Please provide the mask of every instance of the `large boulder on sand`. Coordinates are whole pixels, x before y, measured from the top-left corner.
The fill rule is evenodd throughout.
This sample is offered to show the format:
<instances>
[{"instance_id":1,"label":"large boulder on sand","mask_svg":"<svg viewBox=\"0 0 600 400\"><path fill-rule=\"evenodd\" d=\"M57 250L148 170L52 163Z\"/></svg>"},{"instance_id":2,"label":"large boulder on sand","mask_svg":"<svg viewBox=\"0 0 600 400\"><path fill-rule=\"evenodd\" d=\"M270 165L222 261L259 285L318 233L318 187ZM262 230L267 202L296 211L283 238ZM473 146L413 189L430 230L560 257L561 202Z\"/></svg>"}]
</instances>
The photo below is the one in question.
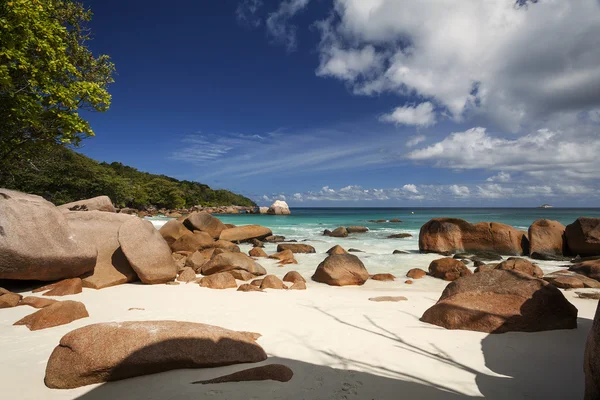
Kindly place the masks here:
<instances>
[{"instance_id":1,"label":"large boulder on sand","mask_svg":"<svg viewBox=\"0 0 600 400\"><path fill-rule=\"evenodd\" d=\"M545 275L538 265L532 263L525 259L521 258L516 258L512 257L500 263L494 269L505 270L514 270L536 278L541 278Z\"/></svg>"},{"instance_id":2,"label":"large boulder on sand","mask_svg":"<svg viewBox=\"0 0 600 400\"><path fill-rule=\"evenodd\" d=\"M162 226L159 230L159 232L170 246L178 239L186 234L191 233L189 229L181 222L177 220L170 220Z\"/></svg>"},{"instance_id":3,"label":"large boulder on sand","mask_svg":"<svg viewBox=\"0 0 600 400\"><path fill-rule=\"evenodd\" d=\"M472 273L465 265L462 261L456 259L450 258L443 258L432 261L429 266L429 273L431 276L449 281L453 281L463 276L471 275Z\"/></svg>"},{"instance_id":4,"label":"large boulder on sand","mask_svg":"<svg viewBox=\"0 0 600 400\"><path fill-rule=\"evenodd\" d=\"M584 355L585 392L584 399L587 400L595 400L600 398L600 302L597 307L592 326L587 339Z\"/></svg>"},{"instance_id":5,"label":"large boulder on sand","mask_svg":"<svg viewBox=\"0 0 600 400\"><path fill-rule=\"evenodd\" d=\"M219 219L206 212L199 212L190 214L184 221L183 224L191 231L197 230L208 233L213 239L218 239L221 233L226 227Z\"/></svg>"},{"instance_id":6,"label":"large boulder on sand","mask_svg":"<svg viewBox=\"0 0 600 400\"><path fill-rule=\"evenodd\" d=\"M238 242L247 241L251 239L260 239L272 235L272 231L268 228L258 225L247 225L245 226L240 226L223 230L220 235L220 239L229 241L234 242Z\"/></svg>"},{"instance_id":7,"label":"large boulder on sand","mask_svg":"<svg viewBox=\"0 0 600 400\"><path fill-rule=\"evenodd\" d=\"M123 223L137 217L125 214L96 211L88 212L70 212L64 213L73 231L81 237L87 243L96 247L98 254L94 269L82 276L83 286L96 289L104 288L138 280L137 275L122 251L118 238L119 229Z\"/></svg>"},{"instance_id":8,"label":"large boulder on sand","mask_svg":"<svg viewBox=\"0 0 600 400\"><path fill-rule=\"evenodd\" d=\"M143 283L152 284L163 283L174 280L177 274L177 267L171 255L171 251L167 243L160 234L154 227L151 222L137 218L134 218L122 224L119 230L118 239L121 246L122 250L133 269Z\"/></svg>"},{"instance_id":9,"label":"large boulder on sand","mask_svg":"<svg viewBox=\"0 0 600 400\"><path fill-rule=\"evenodd\" d=\"M112 213L116 212L111 200L108 196L99 196L94 198L86 199L69 203L58 206L61 211L89 211L112 212Z\"/></svg>"},{"instance_id":10,"label":"large boulder on sand","mask_svg":"<svg viewBox=\"0 0 600 400\"><path fill-rule=\"evenodd\" d=\"M423 314L421 321L451 329L470 330L491 333L500 333L512 331L530 332L561 329L575 329L577 325L577 308L568 302L560 290L544 281L515 271L492 270L463 277L449 284L443 292L438 302Z\"/></svg>"},{"instance_id":11,"label":"large boulder on sand","mask_svg":"<svg viewBox=\"0 0 600 400\"><path fill-rule=\"evenodd\" d=\"M59 301L45 307L29 315L14 323L14 325L25 325L32 331L44 329L67 324L78 319L89 317L89 315L84 304L80 302L66 300L68 301Z\"/></svg>"},{"instance_id":12,"label":"large boulder on sand","mask_svg":"<svg viewBox=\"0 0 600 400\"><path fill-rule=\"evenodd\" d=\"M277 245L277 252L281 252L285 250L291 250L293 254L300 253L315 253L316 251L314 247L310 245L306 244L290 243L282 243Z\"/></svg>"},{"instance_id":13,"label":"large boulder on sand","mask_svg":"<svg viewBox=\"0 0 600 400\"><path fill-rule=\"evenodd\" d=\"M63 214L51 203L38 196L26 194L5 189L0 189L0 279L32 280L49 281L76 277L93 270L96 260L96 248L88 243L72 230Z\"/></svg>"},{"instance_id":14,"label":"large boulder on sand","mask_svg":"<svg viewBox=\"0 0 600 400\"><path fill-rule=\"evenodd\" d=\"M204 249L214 247L215 243L213 239L208 233L199 231L193 232L189 232L184 234L176 240L170 246L171 250L174 252L184 251L193 252Z\"/></svg>"},{"instance_id":15,"label":"large boulder on sand","mask_svg":"<svg viewBox=\"0 0 600 400\"><path fill-rule=\"evenodd\" d=\"M565 235L569 254L583 256L581 257L600 255L600 218L580 217L573 223L568 225L565 230Z\"/></svg>"},{"instance_id":16,"label":"large boulder on sand","mask_svg":"<svg viewBox=\"0 0 600 400\"><path fill-rule=\"evenodd\" d=\"M545 219L541 219L535 221L529 228L528 233L530 255L543 256L562 256L565 252L566 247L565 234L565 226L560 223L561 222Z\"/></svg>"},{"instance_id":17,"label":"large boulder on sand","mask_svg":"<svg viewBox=\"0 0 600 400\"><path fill-rule=\"evenodd\" d=\"M224 272L237 269L249 272L256 276L265 275L266 271L263 267L250 257L242 253L224 252L213 257L212 259L202 266L201 271L202 275L210 275L215 273Z\"/></svg>"},{"instance_id":18,"label":"large boulder on sand","mask_svg":"<svg viewBox=\"0 0 600 400\"><path fill-rule=\"evenodd\" d=\"M223 272L219 273L216 273L209 276L206 276L200 279L199 284L202 287L213 289L220 289L237 288L237 284L235 279L231 273L227 272Z\"/></svg>"},{"instance_id":19,"label":"large boulder on sand","mask_svg":"<svg viewBox=\"0 0 600 400\"><path fill-rule=\"evenodd\" d=\"M370 276L364 265L357 256L350 254L335 254L327 257L324 261L320 263L312 277L314 281L328 284L334 286L359 285L363 285Z\"/></svg>"},{"instance_id":20,"label":"large boulder on sand","mask_svg":"<svg viewBox=\"0 0 600 400\"><path fill-rule=\"evenodd\" d=\"M302 277L300 273L296 271L288 271L283 278L284 283L285 282L289 282L293 283L298 282L306 282L306 280Z\"/></svg>"},{"instance_id":21,"label":"large boulder on sand","mask_svg":"<svg viewBox=\"0 0 600 400\"><path fill-rule=\"evenodd\" d=\"M267 212L268 214L279 215L290 215L291 213L288 204L284 201L280 200L276 200L269 208Z\"/></svg>"},{"instance_id":22,"label":"large boulder on sand","mask_svg":"<svg viewBox=\"0 0 600 400\"><path fill-rule=\"evenodd\" d=\"M347 251L342 247L340 245L336 245L332 247L326 252L328 255L341 254L348 254L348 251Z\"/></svg>"},{"instance_id":23,"label":"large boulder on sand","mask_svg":"<svg viewBox=\"0 0 600 400\"><path fill-rule=\"evenodd\" d=\"M205 368L264 361L268 357L261 346L257 344L251 335L214 326L189 322L167 321L141 321L137 322L118 322L95 324L74 330L62 337L59 344L51 354L46 368L45 383L49 388L65 389L74 388L91 384L118 380L182 368Z\"/></svg>"},{"instance_id":24,"label":"large boulder on sand","mask_svg":"<svg viewBox=\"0 0 600 400\"><path fill-rule=\"evenodd\" d=\"M508 225L494 222L483 222L472 224L464 220L455 218L434 218L421 227L419 238L419 248L421 252L447 253L474 252L486 251L504 255L524 255L529 254L526 232L520 231Z\"/></svg>"}]
</instances>

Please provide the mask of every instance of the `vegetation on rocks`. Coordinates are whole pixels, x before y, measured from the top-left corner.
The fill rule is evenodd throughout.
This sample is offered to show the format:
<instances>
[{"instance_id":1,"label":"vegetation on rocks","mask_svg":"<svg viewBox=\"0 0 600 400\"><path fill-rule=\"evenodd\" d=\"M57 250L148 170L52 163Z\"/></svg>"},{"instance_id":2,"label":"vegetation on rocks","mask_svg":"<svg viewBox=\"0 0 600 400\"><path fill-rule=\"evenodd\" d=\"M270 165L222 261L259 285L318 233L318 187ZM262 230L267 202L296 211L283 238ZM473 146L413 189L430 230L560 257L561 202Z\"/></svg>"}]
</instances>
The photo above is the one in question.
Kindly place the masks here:
<instances>
[{"instance_id":1,"label":"vegetation on rocks","mask_svg":"<svg viewBox=\"0 0 600 400\"><path fill-rule=\"evenodd\" d=\"M226 190L213 190L209 186L196 182L182 181L162 175L150 174L116 162L110 163L98 162L63 146L53 146L50 151L39 154L33 159L26 158L14 161L10 169L0 170L0 187L12 189L39 195L58 205L87 198L103 195L109 196L117 207L129 207L141 209L151 206L171 209L192 207L196 205L207 206L233 205L246 206L256 206L253 201L245 197Z\"/></svg>"}]
</instances>

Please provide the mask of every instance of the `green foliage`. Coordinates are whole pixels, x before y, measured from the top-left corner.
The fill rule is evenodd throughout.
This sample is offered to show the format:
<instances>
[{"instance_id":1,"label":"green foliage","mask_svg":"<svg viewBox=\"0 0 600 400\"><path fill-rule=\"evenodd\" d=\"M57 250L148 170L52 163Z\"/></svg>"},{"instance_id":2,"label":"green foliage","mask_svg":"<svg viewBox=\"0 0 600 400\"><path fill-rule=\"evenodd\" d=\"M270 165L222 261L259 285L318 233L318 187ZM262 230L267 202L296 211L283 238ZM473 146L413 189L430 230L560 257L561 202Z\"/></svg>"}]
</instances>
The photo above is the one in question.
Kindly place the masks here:
<instances>
[{"instance_id":1,"label":"green foliage","mask_svg":"<svg viewBox=\"0 0 600 400\"><path fill-rule=\"evenodd\" d=\"M165 176L146 173L120 163L100 163L61 145L54 145L46 152L38 154L34 160L22 159L16 161L10 169L0 170L0 187L7 188L40 195L57 205L101 195L108 195L117 206L141 209L151 206L171 209L189 207L196 205L209 206L234 205L247 206L255 206L254 201L226 190L212 190L209 186L195 182L181 181Z\"/></svg>"},{"instance_id":2,"label":"green foliage","mask_svg":"<svg viewBox=\"0 0 600 400\"><path fill-rule=\"evenodd\" d=\"M106 55L95 57L85 45L91 34L84 24L91 19L91 12L78 3L71 0L0 0L0 168L5 167L18 158L25 158L34 152L47 151L48 147L56 143L78 145L82 138L94 135L89 123L78 114L82 110L103 112L109 108L111 98L106 88L113 80L114 66Z\"/></svg>"}]
</instances>

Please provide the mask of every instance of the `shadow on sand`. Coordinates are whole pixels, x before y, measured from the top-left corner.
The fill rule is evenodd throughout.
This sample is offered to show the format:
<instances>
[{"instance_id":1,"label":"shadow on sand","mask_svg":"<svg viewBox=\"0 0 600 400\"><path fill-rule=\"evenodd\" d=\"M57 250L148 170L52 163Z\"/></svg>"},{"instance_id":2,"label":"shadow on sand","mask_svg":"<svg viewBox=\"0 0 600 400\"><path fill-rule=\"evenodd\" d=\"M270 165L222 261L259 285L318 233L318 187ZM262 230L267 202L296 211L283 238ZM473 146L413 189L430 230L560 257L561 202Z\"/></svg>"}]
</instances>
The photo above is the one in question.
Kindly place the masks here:
<instances>
[{"instance_id":1,"label":"shadow on sand","mask_svg":"<svg viewBox=\"0 0 600 400\"><path fill-rule=\"evenodd\" d=\"M273 357L262 363L238 365L217 368L176 370L107 383L94 387L87 393L78 397L83 400L126 399L177 399L200 398L227 399L465 399L474 397L463 394L444 386L443 377L434 382L412 375L410 371L395 371L384 365L372 365L363 361L344 358L330 352L321 351L326 355L338 360L346 369L339 369L288 359ZM578 399L583 397L583 374L582 370L585 341L593 321L579 318L578 329L527 333L490 334L482 340L481 345L487 368L506 377L488 375L455 360L434 346L435 352L419 348L402 339L400 333L388 330L366 317L371 327L356 326L324 311L316 309L349 329L357 329L390 340L393 345L427 358L473 374L479 390L485 398L496 399L542 398L547 399ZM192 385L193 381L210 379L252 367L276 363L286 365L294 371L293 379L286 383L270 381L231 383L207 385Z\"/></svg>"}]
</instances>

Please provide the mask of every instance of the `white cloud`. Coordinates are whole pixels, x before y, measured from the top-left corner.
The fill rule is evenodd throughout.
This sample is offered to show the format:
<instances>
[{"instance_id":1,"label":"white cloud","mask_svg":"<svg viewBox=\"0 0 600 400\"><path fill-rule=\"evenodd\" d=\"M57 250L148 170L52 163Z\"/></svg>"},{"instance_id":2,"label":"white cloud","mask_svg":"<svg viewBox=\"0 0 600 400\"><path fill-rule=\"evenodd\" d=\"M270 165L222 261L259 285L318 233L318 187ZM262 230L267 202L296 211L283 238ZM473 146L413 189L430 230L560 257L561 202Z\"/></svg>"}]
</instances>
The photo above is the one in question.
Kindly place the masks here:
<instances>
[{"instance_id":1,"label":"white cloud","mask_svg":"<svg viewBox=\"0 0 600 400\"><path fill-rule=\"evenodd\" d=\"M401 125L408 125L425 127L435 125L436 121L436 117L433 104L430 102L424 102L415 106L404 106L395 108L391 113L382 115L379 119L385 122L389 122Z\"/></svg>"},{"instance_id":2,"label":"white cloud","mask_svg":"<svg viewBox=\"0 0 600 400\"><path fill-rule=\"evenodd\" d=\"M511 175L502 171L499 172L499 173L495 175L488 178L487 181L490 182L500 182L505 183L510 181L511 179Z\"/></svg>"},{"instance_id":3,"label":"white cloud","mask_svg":"<svg viewBox=\"0 0 600 400\"><path fill-rule=\"evenodd\" d=\"M414 150L407 154L408 159L419 162L432 161L434 166L459 170L476 169L485 169L499 171L519 171L541 179L556 179L560 176L569 179L598 179L600 142L595 134L575 135L571 132L554 132L547 130L541 130L516 138L501 138L487 134L486 129L479 127L462 132L452 133L443 140L425 148Z\"/></svg>"},{"instance_id":4,"label":"white cloud","mask_svg":"<svg viewBox=\"0 0 600 400\"><path fill-rule=\"evenodd\" d=\"M289 20L295 15L306 7L311 0L283 0L278 9L267 17L266 21L267 31L277 43L282 44L290 51L292 51L297 47L296 26L290 24Z\"/></svg>"},{"instance_id":5,"label":"white cloud","mask_svg":"<svg viewBox=\"0 0 600 400\"><path fill-rule=\"evenodd\" d=\"M318 75L335 77L349 83L355 92L368 95L390 92L433 99L437 105L447 109L450 117L457 120L474 115L484 116L514 132L527 123L537 124L556 113L587 110L600 106L600 54L597 39L600 35L600 5L597 0L566 1L562 0L545 0L521 6L516 1L396 0L335 0L332 16L318 23L322 33Z\"/></svg>"},{"instance_id":6,"label":"white cloud","mask_svg":"<svg viewBox=\"0 0 600 400\"><path fill-rule=\"evenodd\" d=\"M455 184L450 186L449 187L450 192L456 196L461 197L466 197L470 195L470 189L466 186L460 186Z\"/></svg>"},{"instance_id":7,"label":"white cloud","mask_svg":"<svg viewBox=\"0 0 600 400\"><path fill-rule=\"evenodd\" d=\"M423 135L415 135L417 136L410 137L406 144L407 147L413 147L420 143L424 142L426 139L427 138Z\"/></svg>"},{"instance_id":8,"label":"white cloud","mask_svg":"<svg viewBox=\"0 0 600 400\"><path fill-rule=\"evenodd\" d=\"M417 189L416 185L412 184L407 184L402 187L402 189L405 191L417 194L418 193L419 193L418 189Z\"/></svg>"},{"instance_id":9,"label":"white cloud","mask_svg":"<svg viewBox=\"0 0 600 400\"><path fill-rule=\"evenodd\" d=\"M241 24L246 25L253 28L258 28L261 24L261 20L257 13L263 4L261 0L241 0L236 9L236 15L237 19Z\"/></svg>"}]
</instances>

